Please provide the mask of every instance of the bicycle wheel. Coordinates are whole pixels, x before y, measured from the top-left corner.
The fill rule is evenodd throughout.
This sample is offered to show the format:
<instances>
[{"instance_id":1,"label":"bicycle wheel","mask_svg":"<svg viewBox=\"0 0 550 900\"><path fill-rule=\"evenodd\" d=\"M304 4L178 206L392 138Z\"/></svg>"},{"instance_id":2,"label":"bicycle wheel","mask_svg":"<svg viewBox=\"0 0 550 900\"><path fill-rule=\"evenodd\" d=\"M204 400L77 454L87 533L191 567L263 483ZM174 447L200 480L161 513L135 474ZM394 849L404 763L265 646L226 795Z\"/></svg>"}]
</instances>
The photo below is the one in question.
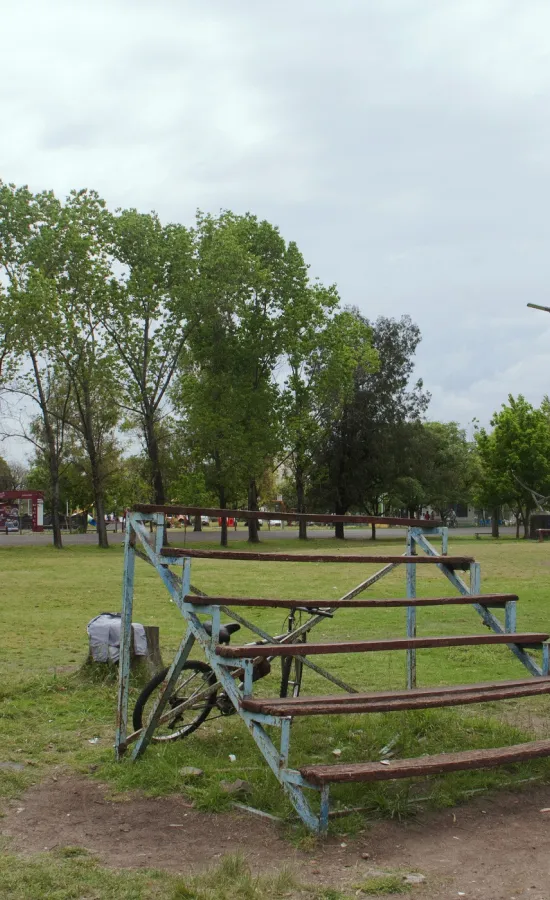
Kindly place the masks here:
<instances>
[{"instance_id":1,"label":"bicycle wheel","mask_svg":"<svg viewBox=\"0 0 550 900\"><path fill-rule=\"evenodd\" d=\"M185 737L198 728L207 717L216 703L216 691L208 692L208 688L216 684L216 675L206 663L199 661L187 661L184 665L163 715L175 708L183 702L196 696L197 700L189 706L159 724L151 739L156 742L163 742L175 740ZM138 698L133 713L133 726L135 730L141 729L147 721L154 704L159 696L159 688L170 669L166 668L158 673L146 686Z\"/></svg>"},{"instance_id":2,"label":"bicycle wheel","mask_svg":"<svg viewBox=\"0 0 550 900\"><path fill-rule=\"evenodd\" d=\"M298 697L300 692L303 669L303 663L301 657L283 657L281 661L282 665L282 671L280 693L280 698L294 697Z\"/></svg>"}]
</instances>

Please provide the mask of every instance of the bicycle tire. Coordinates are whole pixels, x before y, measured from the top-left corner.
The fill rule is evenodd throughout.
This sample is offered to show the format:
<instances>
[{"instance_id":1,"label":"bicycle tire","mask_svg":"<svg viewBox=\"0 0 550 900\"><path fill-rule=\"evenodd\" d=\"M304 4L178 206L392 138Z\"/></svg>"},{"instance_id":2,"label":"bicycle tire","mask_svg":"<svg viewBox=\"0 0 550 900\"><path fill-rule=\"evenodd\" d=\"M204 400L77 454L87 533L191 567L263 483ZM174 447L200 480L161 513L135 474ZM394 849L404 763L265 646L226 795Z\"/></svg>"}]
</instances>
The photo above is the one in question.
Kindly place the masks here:
<instances>
[{"instance_id":1,"label":"bicycle tire","mask_svg":"<svg viewBox=\"0 0 550 900\"><path fill-rule=\"evenodd\" d=\"M295 698L299 696L303 674L303 662L301 658L297 656L281 657L281 673L280 698L287 698L289 695L289 686L292 685L292 691L291 696Z\"/></svg>"},{"instance_id":2,"label":"bicycle tire","mask_svg":"<svg viewBox=\"0 0 550 900\"><path fill-rule=\"evenodd\" d=\"M198 713L192 721L172 733L163 735L153 734L152 741L159 743L180 739L187 736L197 729L205 720L216 703L216 691L202 700L202 704ZM140 730L147 718L144 714L145 707L151 696L164 680L169 670L165 668L157 673L140 694L135 705L132 718L134 730ZM202 661L188 660L183 667L181 675L193 672L205 676L206 684L214 685L216 681L216 676L210 667ZM176 684L176 688L170 700L173 704L178 701L178 689ZM180 700L186 699L180 696Z\"/></svg>"}]
</instances>

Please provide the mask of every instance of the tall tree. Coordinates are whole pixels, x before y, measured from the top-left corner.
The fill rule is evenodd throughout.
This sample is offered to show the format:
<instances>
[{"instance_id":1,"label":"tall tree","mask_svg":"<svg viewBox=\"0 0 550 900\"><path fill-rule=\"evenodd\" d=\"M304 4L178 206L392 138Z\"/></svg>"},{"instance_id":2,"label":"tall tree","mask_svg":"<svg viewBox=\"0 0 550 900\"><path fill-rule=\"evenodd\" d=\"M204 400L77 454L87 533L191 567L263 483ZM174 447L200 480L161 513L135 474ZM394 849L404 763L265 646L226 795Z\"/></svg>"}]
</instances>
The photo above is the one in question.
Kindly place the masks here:
<instances>
[{"instance_id":1,"label":"tall tree","mask_svg":"<svg viewBox=\"0 0 550 900\"><path fill-rule=\"evenodd\" d=\"M398 476L403 473L403 429L406 423L420 419L430 401L421 380L411 383L415 352L420 340L420 331L407 315L398 320L382 317L371 323L354 310L355 317L372 330L372 346L377 353L378 363L376 369L360 365L355 369L353 392L350 400L343 404L340 414L329 431L317 459L314 493L317 505L330 508L339 516L353 509L377 515L381 498L388 492ZM334 531L338 538L344 538L344 525L337 524Z\"/></svg>"},{"instance_id":2,"label":"tall tree","mask_svg":"<svg viewBox=\"0 0 550 900\"><path fill-rule=\"evenodd\" d=\"M82 191L71 194L61 212L58 231L60 265L54 279L58 303L59 339L55 350L70 388L71 400L67 408L68 420L76 440L82 447L88 458L86 469L89 473L93 492L99 547L107 548L108 542L105 515L105 500L110 461L116 454L115 429L119 421L117 361L96 316L97 309L102 308L107 297L110 274L110 262L108 251L109 220L104 203L95 192Z\"/></svg>"},{"instance_id":3,"label":"tall tree","mask_svg":"<svg viewBox=\"0 0 550 900\"><path fill-rule=\"evenodd\" d=\"M421 485L421 493L422 499L418 506L432 505L442 519L457 504L470 504L476 491L479 474L478 458L474 445L468 442L465 431L455 422L418 422L412 424L409 430L407 454L407 475Z\"/></svg>"},{"instance_id":4,"label":"tall tree","mask_svg":"<svg viewBox=\"0 0 550 900\"><path fill-rule=\"evenodd\" d=\"M281 454L283 443L281 425L282 407L275 369L282 357L289 333L299 327L311 310L303 303L307 293L307 269L295 243L286 243L274 226L251 215L238 216L228 211L217 217L199 215L197 223L197 257L200 276L195 287L203 320L189 336L189 355L183 361L178 403L197 452L208 462L210 488L215 489L222 509L230 498L246 496L248 508L259 509L258 486L268 463ZM256 521L249 521L249 541L258 541Z\"/></svg>"},{"instance_id":5,"label":"tall tree","mask_svg":"<svg viewBox=\"0 0 550 900\"><path fill-rule=\"evenodd\" d=\"M52 350L58 325L56 294L52 279L58 261L56 235L61 206L51 192L34 195L26 188L0 183L0 270L4 275L7 286L0 296L0 331L4 336L4 368L9 357L8 391L19 394L38 407L42 423L38 429L23 428L22 436L36 444L46 461L49 475L52 511L53 545L61 549L62 541L59 508L59 481L65 434L64 411L69 399L68 393L62 396L58 388L57 360Z\"/></svg>"},{"instance_id":6,"label":"tall tree","mask_svg":"<svg viewBox=\"0 0 550 900\"><path fill-rule=\"evenodd\" d=\"M156 214L141 214L130 208L111 218L111 248L116 276L111 280L109 295L94 304L94 314L101 323L121 369L120 404L128 424L136 428L142 439L149 463L155 503L163 505L168 497L163 468L162 426L165 418L170 415L169 391L190 332L201 319L193 290L195 267L191 231L180 225L163 225Z\"/></svg>"},{"instance_id":7,"label":"tall tree","mask_svg":"<svg viewBox=\"0 0 550 900\"><path fill-rule=\"evenodd\" d=\"M314 284L309 290L308 315L289 335L286 354L289 371L283 396L285 415L284 419L285 441L288 451L285 458L293 473L297 513L306 513L306 495L308 491L316 453L322 441L340 415L344 404L352 399L355 374L359 366L364 372L378 368L378 357L371 345L371 329L364 321L347 309L330 316L339 301L335 289L326 289ZM299 538L307 539L306 520L299 521Z\"/></svg>"},{"instance_id":8,"label":"tall tree","mask_svg":"<svg viewBox=\"0 0 550 900\"><path fill-rule=\"evenodd\" d=\"M501 502L509 502L516 509L517 533L519 537L519 522L524 524L524 536L528 537L530 515L537 505L532 491L547 496L550 492L550 430L546 408L536 409L521 395L516 398L509 394L508 402L491 418L492 433L479 428L476 438L486 480L483 484L487 492L494 491L495 495L501 497Z\"/></svg>"}]
</instances>

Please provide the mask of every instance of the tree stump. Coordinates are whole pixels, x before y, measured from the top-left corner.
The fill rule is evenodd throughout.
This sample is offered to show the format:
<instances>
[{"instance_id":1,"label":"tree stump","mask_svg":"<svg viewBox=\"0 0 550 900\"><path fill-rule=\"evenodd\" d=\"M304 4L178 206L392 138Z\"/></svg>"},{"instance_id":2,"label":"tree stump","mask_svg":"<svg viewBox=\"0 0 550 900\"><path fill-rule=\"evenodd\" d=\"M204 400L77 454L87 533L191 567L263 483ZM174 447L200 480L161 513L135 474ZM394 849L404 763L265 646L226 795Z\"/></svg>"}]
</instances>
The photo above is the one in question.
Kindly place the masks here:
<instances>
[{"instance_id":1,"label":"tree stump","mask_svg":"<svg viewBox=\"0 0 550 900\"><path fill-rule=\"evenodd\" d=\"M147 655L145 658L152 675L164 668L160 647L160 634L158 626L145 625L144 627L147 640ZM133 649L133 635L132 637L132 651ZM132 662L136 657L133 656Z\"/></svg>"},{"instance_id":2,"label":"tree stump","mask_svg":"<svg viewBox=\"0 0 550 900\"><path fill-rule=\"evenodd\" d=\"M164 668L160 647L160 634L158 626L144 625L144 629L147 642L147 652L145 656L141 655L136 655L134 641L134 631L132 628L132 635L130 647L131 659L130 666L132 671L139 670L144 663L151 677ZM91 647L88 649L87 666L96 666L106 665L106 663L99 662L95 662L92 657Z\"/></svg>"}]
</instances>

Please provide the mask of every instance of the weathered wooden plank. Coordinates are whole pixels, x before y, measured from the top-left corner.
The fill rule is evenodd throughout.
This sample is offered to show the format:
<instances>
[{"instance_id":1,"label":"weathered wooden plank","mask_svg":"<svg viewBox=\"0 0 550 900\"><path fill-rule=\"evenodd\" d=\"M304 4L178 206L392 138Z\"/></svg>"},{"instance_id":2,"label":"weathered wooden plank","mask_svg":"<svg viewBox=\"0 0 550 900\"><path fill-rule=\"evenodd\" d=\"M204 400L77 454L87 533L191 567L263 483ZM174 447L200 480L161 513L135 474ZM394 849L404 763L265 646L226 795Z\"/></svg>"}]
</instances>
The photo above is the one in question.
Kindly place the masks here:
<instances>
[{"instance_id":1,"label":"weathered wooden plank","mask_svg":"<svg viewBox=\"0 0 550 900\"><path fill-rule=\"evenodd\" d=\"M495 682L469 683L470 684L428 686L422 688L364 692L352 694L312 695L303 695L298 697L281 699L280 697L264 698L246 698L243 702L243 707L248 710L262 712L266 703L273 705L284 703L291 710L302 705L324 704L333 702L354 703L361 703L366 701L433 696L449 693L466 693L472 691L487 691L526 686L533 684L550 684L550 677L531 677Z\"/></svg>"},{"instance_id":2,"label":"weathered wooden plank","mask_svg":"<svg viewBox=\"0 0 550 900\"><path fill-rule=\"evenodd\" d=\"M385 699L376 699L357 701L355 695L349 695L349 700L335 697L332 701L296 705L283 701L265 701L260 703L261 711L256 707L251 710L249 701L243 700L242 707L250 712L259 711L277 716L300 716L372 713L420 709L439 708L541 695L550 693L550 679L544 679L542 683L532 678L533 684L496 689L474 690L458 692L449 691L421 696L409 691L409 697L389 697Z\"/></svg>"},{"instance_id":3,"label":"weathered wooden plank","mask_svg":"<svg viewBox=\"0 0 550 900\"><path fill-rule=\"evenodd\" d=\"M492 633L479 635L462 635L371 640L369 641L318 643L291 643L257 644L246 646L217 646L216 651L219 657L245 659L258 657L310 655L401 650L412 648L438 648L442 647L499 644L518 644L524 646L533 646L541 644L548 638L548 634L540 633L517 633L513 634Z\"/></svg>"},{"instance_id":4,"label":"weathered wooden plank","mask_svg":"<svg viewBox=\"0 0 550 900\"><path fill-rule=\"evenodd\" d=\"M476 604L487 607L504 607L507 602L519 600L516 594L486 594L484 595L459 595L450 597L428 598L392 598L376 599L370 598L354 599L284 600L272 598L201 597L193 595L187 595L184 601L199 606L208 606L212 605L246 607L300 608L309 610L347 608L388 608L414 606L428 606L467 605Z\"/></svg>"},{"instance_id":5,"label":"weathered wooden plank","mask_svg":"<svg viewBox=\"0 0 550 900\"><path fill-rule=\"evenodd\" d=\"M410 556L398 555L394 556L374 555L312 554L294 554L245 551L219 550L205 550L171 547L162 548L161 555L174 558L195 558L273 562L306 562L333 563L388 564L399 565L413 562L420 564L440 564L452 569L468 569L474 558L466 557L456 557Z\"/></svg>"},{"instance_id":6,"label":"weathered wooden plank","mask_svg":"<svg viewBox=\"0 0 550 900\"><path fill-rule=\"evenodd\" d=\"M430 775L454 771L493 767L521 762L550 755L550 740L542 740L493 749L474 750L440 754L413 759L395 760L354 764L322 765L305 766L300 768L300 774L309 782L316 785L333 783L381 781Z\"/></svg>"},{"instance_id":7,"label":"weathered wooden plank","mask_svg":"<svg viewBox=\"0 0 550 900\"><path fill-rule=\"evenodd\" d=\"M292 512L265 512L256 510L208 508L174 505L137 504L133 507L133 511L149 514L154 513L162 513L168 516L184 515L189 516L204 515L214 519L221 517L243 519L277 520L291 522L303 520L313 523L332 525L338 523L343 523L348 525L359 524L373 524L407 527L423 527L434 528L439 527L443 524L440 520L427 522L421 519L377 516L316 514L310 513L301 514Z\"/></svg>"}]
</instances>

